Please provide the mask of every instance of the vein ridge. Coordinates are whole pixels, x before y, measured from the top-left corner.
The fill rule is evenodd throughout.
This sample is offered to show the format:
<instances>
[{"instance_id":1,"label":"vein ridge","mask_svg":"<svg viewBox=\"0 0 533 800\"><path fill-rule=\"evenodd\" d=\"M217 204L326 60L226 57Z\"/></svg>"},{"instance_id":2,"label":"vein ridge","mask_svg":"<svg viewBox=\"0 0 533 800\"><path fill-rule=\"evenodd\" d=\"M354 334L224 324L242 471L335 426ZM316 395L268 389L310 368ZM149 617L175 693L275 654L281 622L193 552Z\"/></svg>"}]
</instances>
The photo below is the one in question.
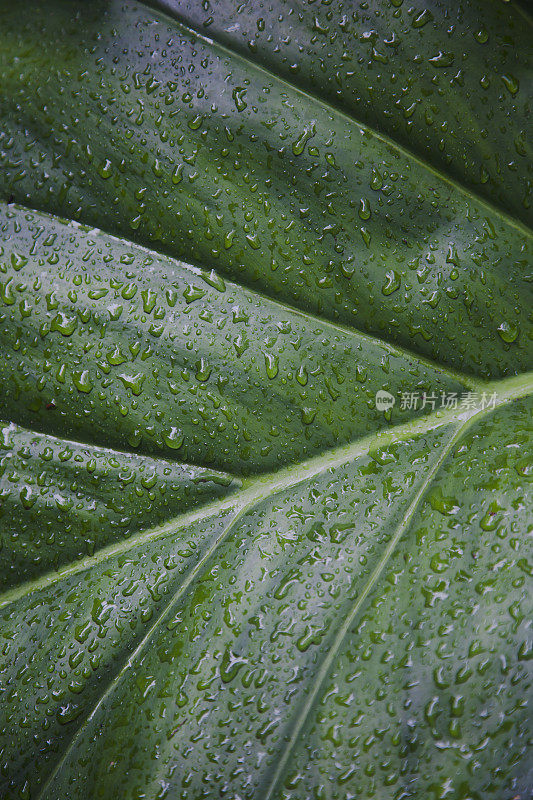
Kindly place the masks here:
<instances>
[{"instance_id":1,"label":"vein ridge","mask_svg":"<svg viewBox=\"0 0 533 800\"><path fill-rule=\"evenodd\" d=\"M228 536L237 521L249 509L246 505L238 509L219 535L214 539L201 558L188 573L185 579L164 605L162 610L134 650L125 660L115 673L112 679L108 681L99 698L90 712L79 726L75 734L69 741L62 755L46 780L36 800L43 800L52 784L57 774L65 762L68 756L81 736L83 731L99 709L148 644L153 634L174 606L185 593L202 567L219 546Z\"/></svg>"},{"instance_id":2,"label":"vein ridge","mask_svg":"<svg viewBox=\"0 0 533 800\"><path fill-rule=\"evenodd\" d=\"M503 208L482 196L472 187L463 184L458 180L448 175L430 162L401 144L388 134L380 131L368 123L360 121L352 114L327 101L319 94L303 89L274 70L266 66L261 62L256 62L234 48L219 35L209 37L188 21L172 6L171 0L140 0L140 4L152 9L179 24L182 28L211 46L215 45L233 57L241 60L250 67L262 72L331 112L346 119L351 123L363 127L379 140L406 156L412 159L435 176L500 218L507 224L529 237L533 237L533 230L525 223L511 215ZM525 17L525 12L520 9Z\"/></svg>"},{"instance_id":3,"label":"vein ridge","mask_svg":"<svg viewBox=\"0 0 533 800\"><path fill-rule=\"evenodd\" d=\"M323 452L308 460L282 468L276 472L245 479L241 489L222 498L180 515L128 539L103 548L94 555L72 563L62 570L46 573L38 579L21 584L0 596L0 609L31 593L50 586L71 575L80 573L116 555L122 554L144 543L155 540L208 517L232 508L238 509L297 485L327 470L336 468L376 448L384 447L395 441L402 441L449 424L463 424L494 409L484 411L435 411L426 416L412 419L408 422L375 432L365 437ZM498 393L496 408L505 403L533 394L533 371L527 374L485 384L484 391Z\"/></svg>"},{"instance_id":4,"label":"vein ridge","mask_svg":"<svg viewBox=\"0 0 533 800\"><path fill-rule=\"evenodd\" d=\"M474 414L461 424L454 426L450 438L439 454L413 498L402 521L388 543L379 561L368 579L338 631L312 682L312 687L294 723L289 741L280 758L272 779L264 796L264 800L271 800L284 775L286 767L317 699L319 693L327 677L337 655L357 616L391 558L404 534L409 528L412 520L440 468L445 462L453 447L457 443L479 414Z\"/></svg>"}]
</instances>

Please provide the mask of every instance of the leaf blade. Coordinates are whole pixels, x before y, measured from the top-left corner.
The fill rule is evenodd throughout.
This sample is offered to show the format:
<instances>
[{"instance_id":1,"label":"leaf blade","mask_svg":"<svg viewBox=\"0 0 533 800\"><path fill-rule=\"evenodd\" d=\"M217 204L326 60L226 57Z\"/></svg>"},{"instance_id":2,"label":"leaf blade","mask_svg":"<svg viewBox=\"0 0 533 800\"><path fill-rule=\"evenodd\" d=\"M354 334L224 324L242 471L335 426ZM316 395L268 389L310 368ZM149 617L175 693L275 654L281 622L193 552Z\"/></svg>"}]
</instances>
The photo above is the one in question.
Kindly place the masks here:
<instances>
[{"instance_id":1,"label":"leaf blade","mask_svg":"<svg viewBox=\"0 0 533 800\"><path fill-rule=\"evenodd\" d=\"M400 153L355 124L217 48L140 6L83 7L83 27L98 44L88 48L69 6L57 2L44 13L37 9L24 29L11 5L5 13L7 36L2 69L6 79L2 103L6 145L2 175L4 197L84 221L160 249L209 269L216 264L217 272L320 315L356 327L472 375L496 378L527 367L527 318L522 317L521 295L527 297L531 287L523 280L531 234L520 232L437 178L414 159ZM43 75L42 58L61 73L76 106L75 119L88 118L92 132L82 130L76 122L50 128L52 118L63 119L63 98ZM22 166L36 142L46 178L40 179ZM239 112L233 93L247 86L249 105ZM502 340L498 329L511 325L513 342ZM243 127L244 118L251 126L251 139ZM179 74L189 75L180 90ZM131 43L125 59L123 38ZM281 120L271 109L282 108ZM132 118L142 108L138 125ZM299 154L301 136L306 144Z\"/></svg>"},{"instance_id":2,"label":"leaf blade","mask_svg":"<svg viewBox=\"0 0 533 800\"><path fill-rule=\"evenodd\" d=\"M216 15L210 7L173 0L148 0L148 4L185 24L200 36L212 39L320 98L322 102L330 103L362 123L377 128L446 175L500 206L504 213L512 210L525 224L531 226L531 207L526 176L501 169L500 157L510 166L519 154L522 167L528 172L533 155L523 134L521 101L530 108L529 75L531 67L530 20L517 5L507 7L472 1L458 8L429 3L424 8L406 7L401 3L382 4L355 11L340 2L320 10L308 5L294 15L292 5L282 2L268 8L257 2L238 7L226 2L217 4ZM492 112L487 113L482 95L500 90L496 124ZM441 138L439 122L443 118L449 135ZM468 48L468 69L464 69L464 47ZM409 84L398 87L398 74ZM441 32L447 28L448 37L444 40Z\"/></svg>"},{"instance_id":3,"label":"leaf blade","mask_svg":"<svg viewBox=\"0 0 533 800\"><path fill-rule=\"evenodd\" d=\"M291 619L286 617L288 610L293 604L286 605L287 592L308 592L312 585L314 598L321 597L319 589L321 583L324 587L332 585L327 577L324 584L316 579L300 587L293 573L303 555L306 559L320 540L322 549L327 547L331 553L336 552L340 565L351 548L348 546L346 539L342 542L338 538L339 533L350 538L358 528L356 519L359 519L359 526L365 517L363 508L354 520L353 512L346 517L346 510L349 505L345 495L341 503L337 499L337 514L330 514L327 522L324 520L321 527L321 512L317 508L311 481L310 491L300 488L288 492L288 506L284 513L284 502L279 499L273 504L268 501L267 504L273 511L280 522L284 518L286 527L291 518L290 506L294 510L300 509L298 514L301 515L301 502L303 497L309 498L305 501L315 509L304 524L304 531L314 532L315 542L306 535L291 538L278 539L278 542L266 536L262 532L268 529L268 518L256 528L251 519L258 520L257 514L261 515L261 506L251 512L252 515L247 525L254 531L253 539L245 545L246 556L238 568L239 584L253 580L255 575L261 575L261 559L257 560L257 554L254 554L257 545L253 544L261 542L262 549L269 547L270 555L266 563L273 569L273 579L267 582L264 596L256 591L250 608L247 603L239 610L240 605L236 600L231 615L233 622L230 628L225 627L215 634L218 621L225 613L223 608L215 616L209 591L206 596L201 585L209 586L212 566L207 568L203 576L192 586L189 598L185 599L185 606L179 604L179 608L170 608L167 615L167 623L173 617L177 622L177 627L173 624L169 628L167 624L159 625L158 629L154 631L154 638L150 646L145 648L142 658L136 663L134 672L132 669L123 673L115 691L120 691L114 700L111 697L108 706L100 708L96 717L90 716L85 736L81 739L82 751L77 753L73 748L67 763L70 765L59 770L43 797L56 797L62 791L64 781L69 780L72 774L83 781L83 791L91 791L97 795L101 791L111 793L120 787L133 791L136 786L152 786L152 781L159 781L161 764L165 764L170 756L170 764L176 764L176 759L181 759L181 748L176 749L172 743L176 737L185 744L189 736L196 735L200 730L217 731L214 715L221 720L227 710L224 702L234 702L242 695L246 696L251 691L256 696L253 682L251 687L244 672L259 664L270 673L272 669L279 670L283 663L284 675L288 668L290 673L290 664L299 664L305 669L312 668L313 673L317 649L323 655L331 652L328 645L329 636L319 635L319 629L324 619L321 614L331 614L335 607L336 615L330 619L338 619L338 596L335 592L329 597L329 603L324 604L324 599L320 602L325 605L320 611L321 606L313 603L310 606L313 609L311 626L316 629L309 643L303 641L311 632L308 631L304 619L295 620L294 630L284 636L282 630L288 627L284 623ZM278 748L286 746L284 736L277 736L271 728L272 715L268 713L270 706L266 700L262 703L261 716L266 715L267 725L264 732L256 724L255 729L266 741L272 741L268 762L261 765L254 779L260 781L255 791L263 792L272 778L271 759L276 760ZM370 550L368 551L369 563L362 569L369 574L371 580L376 568L379 569L386 549L391 541L389 534L384 532L376 537L376 520L380 517L374 514L367 518L370 528L368 530L374 533L368 537L364 533L362 542L366 540L365 548L372 547L372 541L379 544L373 557L370 558ZM181 690L188 696L186 706L190 703L201 713L202 708L209 708L209 716L205 718L210 720L209 725L205 722L201 729L184 712L179 704L176 707L170 698L175 696L177 676L172 665L173 663L180 664L179 681L188 674L190 676ZM382 449L377 462L373 458L364 458L358 465L358 469L372 467L365 480L374 483L374 470L377 469L376 475L389 474L399 469L398 461L386 459L394 452L398 455L398 446L392 445L392 450ZM161 744L162 762L154 762L148 755L139 761L128 743L132 735L135 737L141 736L145 742L152 742L153 746L162 737ZM348 484L352 484L352 492L359 496L363 487L360 482L354 486L353 478L349 477L354 463L346 465L345 478L341 478L338 471L323 475L332 492L338 489L348 477ZM415 453L422 457L422 461L428 458L428 440L427 437L416 442L416 440L408 440L401 460L405 458L416 464ZM302 641L304 660L301 653L297 662L285 656L281 662L276 658L271 662L272 655L283 643L282 650L285 650L285 641L290 650L295 647L297 638ZM194 632L199 621L198 611L191 611L199 603L211 612L205 618L205 624L213 632L207 636L207 631L202 638L195 639ZM391 512L391 499L386 494L382 500L389 510L385 515L392 514L392 519L402 523L405 514L401 510L406 496L396 492L396 499L392 503L393 506L397 501L401 505ZM259 612L263 619L263 626L258 627L256 637L250 640L239 630L245 619L248 620L247 625L255 626L252 618L254 611ZM167 713L165 714L165 725L152 726L152 708L157 707L163 696ZM275 681L261 682L264 691L273 692L274 696L284 692L288 684L278 676ZM195 664L199 655L205 651L205 662L200 661L198 673L194 670L190 674L185 668L184 659L187 648L193 648L189 656ZM344 598L343 607L353 609L354 596L356 605L359 603L358 579L352 584L352 591ZM442 496L438 490L431 502L426 499L424 506L430 514L441 514L441 511L432 510L442 504ZM234 528L234 535L224 540L225 547L230 547L228 552L233 552L238 541L242 541L242 535ZM200 787L200 777L204 772L201 763L197 764L191 773L192 787ZM278 727L290 731L291 713L287 709L283 716L273 718L278 719ZM174 778L169 778L169 786L177 790L180 779L187 775L187 768L178 769ZM463 462L468 464L471 460L471 444L462 447ZM268 646L274 651L265 651L259 645L260 640L270 641L269 636L274 635L274 644ZM339 528L339 514L350 521L348 533ZM318 561L306 561L308 569L314 563L314 570L323 571L325 569L321 558ZM101 761L103 755L115 764L111 776L105 770L105 760ZM509 441L516 441L517 426L507 426ZM435 466L435 460L442 461L442 452L435 448L429 463ZM172 659L162 673L160 667L154 671L154 665L167 662L159 662L161 657ZM122 758L131 752L126 762L119 764L113 752L122 752ZM434 746L429 738L424 744L424 753L431 752ZM92 747L97 747L92 756L87 759L86 745L90 742ZM271 605L268 612L260 611L264 605L264 598L268 596ZM459 769L451 754L446 764L450 773L452 762L454 765L453 769ZM449 459L448 466L452 471L457 468L457 458ZM166 680L174 687L171 696L163 688ZM416 537L406 539L409 547L418 547ZM348 574L340 575L334 581L340 580L343 582L354 578ZM306 683L295 684L295 688L299 688L300 696L303 691L305 696ZM186 638L184 643L180 631L191 631L192 638ZM216 563L224 564L224 553L219 550ZM433 770L429 768L423 774L421 780L427 780L428 774L433 777ZM235 558L231 558L225 569L235 569ZM316 762L313 757L309 762L309 775L313 775L312 771ZM240 753L232 748L224 751L227 757L234 751L236 759ZM239 772L235 776L235 789L240 786L241 777ZM229 661L224 668L224 654L229 646ZM234 675L231 666L239 665L244 660L246 664L238 669ZM501 437L501 425L494 426L497 436ZM227 775L232 771L226 760L224 769ZM485 446L479 433L473 438ZM173 648L182 641L181 646L172 657ZM212 698L214 693L220 700L213 705ZM104 726L99 722L101 713L106 721ZM299 708L295 698L290 708ZM93 764L102 763L101 773ZM449 434L441 429L441 434L449 440ZM275 576L275 565L283 566ZM449 545L454 548L454 538L452 534ZM145 699L139 698L139 693L147 692ZM82 761L77 765L77 757L83 753ZM467 585L468 591L474 591L470 581ZM216 640L222 640L224 647L216 645ZM359 640L351 638L348 641L351 645ZM444 487L442 475L439 477L439 484ZM439 533L439 528L434 528L437 538L442 532ZM379 587L377 597L381 597L382 586ZM495 413L507 413L505 405L502 410ZM127 717L124 717L124 709L129 708ZM167 740L166 735L172 731L172 737ZM402 467L397 474L405 475ZM329 502L331 507L334 495L331 495ZM438 585L428 587L438 591ZM428 758L427 764L431 764L433 756ZM329 534L337 531L330 541ZM222 679L224 669L229 673ZM199 754L204 752L201 748L195 751ZM415 479L415 485L424 490ZM285 612L280 614L280 611L285 605ZM239 620L244 611L244 617L240 623ZM175 729L174 718L179 728ZM213 667L217 665L216 671L212 673ZM475 486L475 480L468 483ZM487 607L490 619L490 605ZM96 758L96 751L102 755ZM431 549L427 558L432 557ZM323 501L325 497L324 492L321 493ZM232 645L233 637L238 637ZM410 474L414 476L417 468ZM519 587L518 593L524 593ZM157 681L153 687L152 680ZM372 605L367 613L371 613ZM213 662L214 654L218 654ZM137 688L133 688L133 680ZM511 408L511 413L517 413ZM477 460L474 454L474 464ZM435 641L440 641L438 635ZM438 574L442 577L442 570ZM334 627L334 634L338 630ZM196 647L192 644L197 641ZM246 515L241 520L246 520ZM318 637L316 643L314 637ZM215 687L219 687L215 693ZM216 781L216 775L212 777Z\"/></svg>"},{"instance_id":4,"label":"leaf blade","mask_svg":"<svg viewBox=\"0 0 533 800\"><path fill-rule=\"evenodd\" d=\"M517 796L529 790L525 758L529 596L526 590L531 376L528 258L530 214L525 192L531 163L522 129L528 110L527 70L530 50L514 6L431 3L423 14L400 3L365 4L343 19L338 0L323 8L264 7L255 45L261 67L240 56L248 25L259 12L255 1L237 9L223 1L210 38L133 1L75 5L52 0L26 14L0 1L0 196L0 313L0 396L9 434L0 461L1 575L9 586L0 596L1 794L8 797L216 796L288 798ZM165 6L196 27L209 11L172 0ZM385 413L376 410L378 390L386 389L397 403ZM362 68L351 71L349 40L356 40ZM296 87L286 67L298 58L303 68ZM446 52L431 56L447 19ZM456 393L457 408L438 409L441 395ZM317 68L324 52L338 75ZM409 404L413 394L424 395L424 408ZM423 65L407 69L415 50ZM404 100L424 95L410 110Z\"/></svg>"}]
</instances>

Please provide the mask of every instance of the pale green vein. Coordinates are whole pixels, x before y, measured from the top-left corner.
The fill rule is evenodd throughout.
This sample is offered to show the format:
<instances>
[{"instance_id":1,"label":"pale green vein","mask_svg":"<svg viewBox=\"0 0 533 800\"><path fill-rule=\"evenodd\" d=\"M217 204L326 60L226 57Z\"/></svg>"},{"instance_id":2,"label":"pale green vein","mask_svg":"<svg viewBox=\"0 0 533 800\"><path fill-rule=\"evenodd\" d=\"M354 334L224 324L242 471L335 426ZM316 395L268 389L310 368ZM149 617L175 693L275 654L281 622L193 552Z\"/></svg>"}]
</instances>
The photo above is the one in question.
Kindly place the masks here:
<instances>
[{"instance_id":1,"label":"pale green vein","mask_svg":"<svg viewBox=\"0 0 533 800\"><path fill-rule=\"evenodd\" d=\"M433 369L472 390L484 391L485 382L442 364L396 343L392 343L373 334L367 333L352 325L346 325L330 319L317 316L308 310L304 311L286 301L282 302L247 286L235 283L225 278L226 286L230 288L243 290L251 295L284 311L321 326L327 326L339 331L344 335L352 337L356 336L363 341L386 350L389 354L400 358L416 360L420 365L429 369ZM164 254L158 254L199 277L202 273L202 268ZM134 245L148 255L153 256L154 251L144 245ZM118 243L124 244L125 240L118 236L101 231ZM81 223L69 219L69 224L81 227Z\"/></svg>"},{"instance_id":2,"label":"pale green vein","mask_svg":"<svg viewBox=\"0 0 533 800\"><path fill-rule=\"evenodd\" d=\"M217 48L230 57L243 62L248 70L258 71L292 90L308 101L319 106L328 112L346 121L351 125L355 125L366 130L377 140L394 149L405 158L411 160L466 197L470 201L499 217L508 225L528 237L533 237L533 231L525 224L480 195L471 188L464 185L412 151L404 147L395 140L366 123L360 121L319 96L306 91L258 62L254 61L227 45L219 37L209 37L184 20L168 0L144 0L143 4L172 20L184 30L213 48Z\"/></svg>"},{"instance_id":3,"label":"pale green vein","mask_svg":"<svg viewBox=\"0 0 533 800\"><path fill-rule=\"evenodd\" d=\"M264 295L258 295L279 308L289 311L295 315L322 325L327 325L346 335L355 335L365 342L382 348L395 357L414 360L422 366L428 369L432 369L472 390L479 391L485 391L486 382L480 380L447 366L441 364L429 358L395 343L393 344L372 334L366 333L360 329L353 326L348 326L330 319L321 318L307 311L303 311L286 303L282 303Z\"/></svg>"},{"instance_id":4,"label":"pale green vein","mask_svg":"<svg viewBox=\"0 0 533 800\"><path fill-rule=\"evenodd\" d=\"M75 734L70 740L61 757L50 774L36 800L42 800L45 796L48 789L78 741L82 738L84 730L91 720L114 690L128 670L132 668L135 662L149 643L153 635L175 605L185 593L204 565L215 552L221 543L226 539L238 520L246 513L248 506L244 505L234 514L219 535L215 537L203 555L189 572L174 594L170 598L153 624L148 630L135 649L128 657L109 682L91 711L86 717Z\"/></svg>"},{"instance_id":5,"label":"pale green vein","mask_svg":"<svg viewBox=\"0 0 533 800\"><path fill-rule=\"evenodd\" d=\"M528 11L518 3L515 3L514 6L515 10L522 16L529 26L533 27L533 19L530 15Z\"/></svg>"},{"instance_id":6,"label":"pale green vein","mask_svg":"<svg viewBox=\"0 0 533 800\"><path fill-rule=\"evenodd\" d=\"M227 288L243 291L265 303L292 314L312 323L325 327L330 327L347 336L356 337L365 342L384 349L390 355L404 359L415 360L423 367L434 370L472 390L484 391L485 382L447 366L396 343L392 343L374 334L367 333L352 325L346 325L301 309L286 302L281 302L247 285L235 283L224 277ZM126 239L102 229L95 227L91 229L94 235L102 235L122 246L134 247L140 252L152 257L156 254L160 258L198 277L202 277L202 267L193 265L165 253ZM83 223L63 216L59 217L49 212L37 208L13 203L10 207L26 212L29 211L61 222L75 229L88 228ZM8 204L0 199L0 208L7 210Z\"/></svg>"},{"instance_id":7,"label":"pale green vein","mask_svg":"<svg viewBox=\"0 0 533 800\"><path fill-rule=\"evenodd\" d=\"M343 643L373 589L390 560L405 532L409 529L412 520L434 479L451 452L455 444L460 440L471 425L485 414L492 413L492 409L475 412L462 422L452 425L452 434L420 486L409 506L404 517L385 548L382 555L339 629L320 666L304 704L293 725L290 738L279 759L271 781L262 800L270 800L279 787L290 759L304 727L315 704L319 693L327 677Z\"/></svg>"},{"instance_id":8,"label":"pale green vein","mask_svg":"<svg viewBox=\"0 0 533 800\"><path fill-rule=\"evenodd\" d=\"M463 424L484 412L455 410L449 409L432 413L375 433L350 443L324 452L310 459L269 474L244 480L242 489L193 511L187 512L129 538L104 547L93 556L82 558L57 571L45 573L37 578L17 586L0 596L0 608L12 603L29 594L49 587L61 580L89 569L111 558L128 552L138 546L158 539L205 519L231 509L237 511L316 476L329 469L334 469L376 449L386 447L395 442L409 439L446 425ZM533 391L533 372L486 384L483 389L490 395L496 393L496 407L504 403L530 395Z\"/></svg>"},{"instance_id":9,"label":"pale green vein","mask_svg":"<svg viewBox=\"0 0 533 800\"><path fill-rule=\"evenodd\" d=\"M70 741L50 774L36 800L44 800L56 777L77 745L82 739L88 725L135 664L150 642L154 634L185 593L205 565L231 533L240 519L264 497L286 489L329 468L333 468L371 449L374 441L379 438L379 444L383 446L385 437L374 436L344 448L337 449L312 460L298 470L292 481L283 478L291 470L283 470L270 478L255 480L250 487L232 497L234 511L229 522L212 542L167 602L159 615L132 652L107 684L103 692ZM289 743L282 755L264 799L269 800L277 789L291 754L336 655L349 629L383 571L403 534L407 530L418 507L432 481L454 446L474 420L492 411L492 409L483 411L475 411L468 414L442 415L435 414L426 419L425 430L429 430L429 422L433 421L432 429L446 424L452 426L453 433L419 488L408 509L405 517L385 549L383 555L337 634L332 646L322 664L306 702L295 723ZM523 396L531 391L531 376L521 377L492 384L498 387L497 406L516 398ZM412 422L403 426L399 426L388 432L390 441L407 438L413 435L417 425ZM216 504L217 513L221 514L221 504Z\"/></svg>"}]
</instances>

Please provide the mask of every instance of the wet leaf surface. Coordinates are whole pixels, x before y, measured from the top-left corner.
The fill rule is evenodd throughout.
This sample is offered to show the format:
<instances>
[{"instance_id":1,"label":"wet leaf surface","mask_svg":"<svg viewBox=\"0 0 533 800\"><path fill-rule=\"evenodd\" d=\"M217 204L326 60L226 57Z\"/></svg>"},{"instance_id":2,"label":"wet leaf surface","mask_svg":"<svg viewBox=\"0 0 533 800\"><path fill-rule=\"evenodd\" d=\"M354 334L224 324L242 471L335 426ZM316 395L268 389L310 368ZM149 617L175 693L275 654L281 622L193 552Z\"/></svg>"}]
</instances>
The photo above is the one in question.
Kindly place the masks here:
<instances>
[{"instance_id":1,"label":"wet leaf surface","mask_svg":"<svg viewBox=\"0 0 533 800\"><path fill-rule=\"evenodd\" d=\"M394 800L525 800L533 785L529 770L531 665L531 439L531 156L526 131L530 111L531 39L527 10L513 3L375 2L200 4L169 0L80 4L52 0L29 7L0 2L0 794L8 800L93 799Z\"/></svg>"}]
</instances>

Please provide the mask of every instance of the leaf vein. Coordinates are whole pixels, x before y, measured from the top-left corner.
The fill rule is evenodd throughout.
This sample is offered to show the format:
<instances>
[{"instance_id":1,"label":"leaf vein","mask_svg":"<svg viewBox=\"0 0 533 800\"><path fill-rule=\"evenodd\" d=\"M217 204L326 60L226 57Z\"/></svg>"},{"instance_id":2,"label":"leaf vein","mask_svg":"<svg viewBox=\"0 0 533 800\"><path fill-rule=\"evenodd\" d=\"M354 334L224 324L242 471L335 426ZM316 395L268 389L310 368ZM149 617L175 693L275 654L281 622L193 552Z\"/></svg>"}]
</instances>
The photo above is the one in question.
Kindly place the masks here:
<instances>
[{"instance_id":1,"label":"leaf vein","mask_svg":"<svg viewBox=\"0 0 533 800\"><path fill-rule=\"evenodd\" d=\"M401 523L387 545L380 559L338 631L331 646L328 650L313 681L312 687L294 723L288 744L279 760L271 782L264 796L264 800L271 800L283 777L290 758L300 737L303 728L314 706L321 688L347 635L375 585L389 562L403 534L407 531L416 512L424 498L433 480L454 446L479 414L470 416L462 425L454 427L452 434L417 491Z\"/></svg>"},{"instance_id":2,"label":"leaf vein","mask_svg":"<svg viewBox=\"0 0 533 800\"><path fill-rule=\"evenodd\" d=\"M533 237L533 231L526 223L519 220L499 206L486 199L470 186L466 186L411 150L405 147L389 135L381 132L367 123L359 120L352 114L345 112L337 106L327 101L323 97L302 88L260 63L252 60L233 48L219 36L208 37L189 22L173 7L170 0L141 0L142 4L174 21L184 30L211 46L215 45L232 57L243 61L248 68L262 72L271 78L289 87L295 92L332 113L369 131L374 137L388 146L392 147L404 156L412 160L457 191L499 217L507 224L529 237Z\"/></svg>"},{"instance_id":3,"label":"leaf vein","mask_svg":"<svg viewBox=\"0 0 533 800\"><path fill-rule=\"evenodd\" d=\"M36 800L42 800L71 752L83 734L83 731L105 701L111 694L122 678L133 665L146 647L154 633L175 605L185 593L204 565L230 533L236 523L254 503L249 503L238 508L220 534L214 538L211 544L200 559L188 573L185 579L171 596L168 602L164 604L162 611L145 634L135 649L125 660L105 687L99 698L90 712L85 718L73 737L69 741L65 750L50 774Z\"/></svg>"},{"instance_id":4,"label":"leaf vein","mask_svg":"<svg viewBox=\"0 0 533 800\"><path fill-rule=\"evenodd\" d=\"M405 440L449 424L465 422L480 415L481 411L465 412L448 410L442 412L438 411L374 433L368 436L323 452L306 461L291 465L276 472L244 480L242 489L190 512L185 513L128 539L101 549L95 555L78 560L62 570L46 573L39 578L20 585L0 596L0 609L31 593L48 587L65 578L89 569L109 558L128 552L135 547L162 537L181 528L232 508L243 507L294 486L325 471L342 465L378 447L384 447L393 442ZM510 401L528 396L533 393L533 372L486 384L483 388L488 394L497 393L496 407Z\"/></svg>"}]
</instances>

